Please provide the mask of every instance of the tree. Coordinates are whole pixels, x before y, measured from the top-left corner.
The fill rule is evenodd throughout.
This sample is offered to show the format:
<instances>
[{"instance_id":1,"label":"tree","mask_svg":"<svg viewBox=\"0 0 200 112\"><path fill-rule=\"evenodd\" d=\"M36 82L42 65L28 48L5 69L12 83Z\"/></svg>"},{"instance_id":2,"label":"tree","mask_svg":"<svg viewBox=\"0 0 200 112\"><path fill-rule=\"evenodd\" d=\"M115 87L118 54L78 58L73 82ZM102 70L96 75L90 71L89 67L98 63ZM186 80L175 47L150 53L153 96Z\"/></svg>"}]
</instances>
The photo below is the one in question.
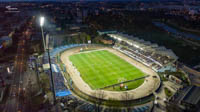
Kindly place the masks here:
<instances>
[{"instance_id":1,"label":"tree","mask_svg":"<svg viewBox=\"0 0 200 112\"><path fill-rule=\"evenodd\" d=\"M121 97L122 97L122 98L124 101L124 103L127 108L127 112L131 112L131 110L130 106L131 106L130 100L131 100L135 97L133 95L128 93L129 92L124 92Z\"/></svg>"},{"instance_id":2,"label":"tree","mask_svg":"<svg viewBox=\"0 0 200 112\"><path fill-rule=\"evenodd\" d=\"M84 32L80 34L80 37L82 41L82 43L87 43L89 39L90 41L91 39L90 35L89 35Z\"/></svg>"},{"instance_id":3,"label":"tree","mask_svg":"<svg viewBox=\"0 0 200 112\"><path fill-rule=\"evenodd\" d=\"M49 84L50 80L50 79L48 75L43 73L43 74L40 75L41 88L42 86L44 91L49 91L50 87L50 82Z\"/></svg>"},{"instance_id":4,"label":"tree","mask_svg":"<svg viewBox=\"0 0 200 112\"><path fill-rule=\"evenodd\" d=\"M97 36L94 38L94 42L98 44L98 42L99 44L102 37L101 36Z\"/></svg>"},{"instance_id":5,"label":"tree","mask_svg":"<svg viewBox=\"0 0 200 112\"><path fill-rule=\"evenodd\" d=\"M166 107L167 111L168 112L182 112L182 111L178 105L174 103L167 103Z\"/></svg>"},{"instance_id":6,"label":"tree","mask_svg":"<svg viewBox=\"0 0 200 112\"><path fill-rule=\"evenodd\" d=\"M96 98L94 103L95 105L96 112L100 112L101 110L100 111L100 106L103 102L103 97L104 99L106 95L105 95L103 90L96 90L94 94Z\"/></svg>"},{"instance_id":7,"label":"tree","mask_svg":"<svg viewBox=\"0 0 200 112\"><path fill-rule=\"evenodd\" d=\"M91 40L91 36L89 35L87 35L87 41Z\"/></svg>"},{"instance_id":8,"label":"tree","mask_svg":"<svg viewBox=\"0 0 200 112\"><path fill-rule=\"evenodd\" d=\"M73 38L75 39L75 43L78 44L80 43L80 35L77 35Z\"/></svg>"}]
</instances>

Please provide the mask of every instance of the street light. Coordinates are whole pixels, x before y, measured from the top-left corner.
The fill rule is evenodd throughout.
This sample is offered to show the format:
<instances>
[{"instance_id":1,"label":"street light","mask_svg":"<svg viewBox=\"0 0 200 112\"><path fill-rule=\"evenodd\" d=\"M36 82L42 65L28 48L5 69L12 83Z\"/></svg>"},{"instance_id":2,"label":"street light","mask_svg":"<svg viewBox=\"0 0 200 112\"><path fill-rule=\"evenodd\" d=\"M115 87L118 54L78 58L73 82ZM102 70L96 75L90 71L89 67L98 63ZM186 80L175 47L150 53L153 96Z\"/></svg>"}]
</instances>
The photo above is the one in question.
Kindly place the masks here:
<instances>
[{"instance_id":1,"label":"street light","mask_svg":"<svg viewBox=\"0 0 200 112\"><path fill-rule=\"evenodd\" d=\"M45 41L44 37L43 28L45 18L44 17L40 17L40 25L42 33L43 43L44 49L44 53L46 51L45 46Z\"/></svg>"},{"instance_id":2,"label":"street light","mask_svg":"<svg viewBox=\"0 0 200 112\"><path fill-rule=\"evenodd\" d=\"M51 64L51 61L49 49L49 42L47 43L46 44L48 44L46 48L45 46L45 43L43 29L44 22L45 18L43 17L40 18L40 23L42 34L44 49L45 52L47 47L47 49L48 57L50 69L50 73L52 86L53 96L54 104L56 104L56 99L54 85L53 76Z\"/></svg>"}]
</instances>

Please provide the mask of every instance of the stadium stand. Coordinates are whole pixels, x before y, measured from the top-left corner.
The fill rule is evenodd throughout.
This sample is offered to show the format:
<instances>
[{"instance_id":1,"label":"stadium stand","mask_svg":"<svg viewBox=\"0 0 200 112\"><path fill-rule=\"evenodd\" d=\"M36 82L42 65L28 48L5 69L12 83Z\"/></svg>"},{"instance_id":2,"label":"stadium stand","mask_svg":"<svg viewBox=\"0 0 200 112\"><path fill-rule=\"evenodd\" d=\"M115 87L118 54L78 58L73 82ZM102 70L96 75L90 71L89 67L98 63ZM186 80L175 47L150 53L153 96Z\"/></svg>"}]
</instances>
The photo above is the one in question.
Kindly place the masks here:
<instances>
[{"instance_id":1,"label":"stadium stand","mask_svg":"<svg viewBox=\"0 0 200 112\"><path fill-rule=\"evenodd\" d=\"M84 104L78 107L77 109L84 112L96 112L96 110L95 105L90 104L88 103L84 103ZM100 111L102 111L102 108L100 108Z\"/></svg>"},{"instance_id":2,"label":"stadium stand","mask_svg":"<svg viewBox=\"0 0 200 112\"><path fill-rule=\"evenodd\" d=\"M68 45L59 47L51 50L50 53L51 63L53 75L54 85L56 97L61 97L66 96L71 94L71 93L67 88L64 83L64 81L65 81L60 69L59 68L56 61L56 55L61 52L67 49L69 49L75 47L82 46L82 44L71 44L73 45ZM44 65L49 63L48 59L48 55L46 52L43 57L43 63ZM48 73L50 77L50 72L47 68L46 73Z\"/></svg>"},{"instance_id":3,"label":"stadium stand","mask_svg":"<svg viewBox=\"0 0 200 112\"><path fill-rule=\"evenodd\" d=\"M159 72L163 72L166 70L175 71L174 63L178 58L173 52L173 51L162 46L158 46L157 44L152 44L151 42L142 40L143 39L139 39L136 37L130 36L126 34L118 33L114 34L107 34L107 35L116 40L115 44L112 48L116 49L130 57L142 63L147 66L152 68L154 71Z\"/></svg>"}]
</instances>

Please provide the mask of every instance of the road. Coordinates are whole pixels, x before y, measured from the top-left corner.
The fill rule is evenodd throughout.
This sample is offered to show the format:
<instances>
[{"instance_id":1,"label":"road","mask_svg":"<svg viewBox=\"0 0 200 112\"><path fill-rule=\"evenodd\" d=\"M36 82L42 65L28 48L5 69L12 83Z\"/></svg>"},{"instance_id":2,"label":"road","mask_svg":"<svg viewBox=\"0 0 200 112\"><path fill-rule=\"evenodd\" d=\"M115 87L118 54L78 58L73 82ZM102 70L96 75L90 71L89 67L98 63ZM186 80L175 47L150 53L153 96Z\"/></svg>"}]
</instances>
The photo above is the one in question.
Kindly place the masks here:
<instances>
[{"instance_id":1,"label":"road","mask_svg":"<svg viewBox=\"0 0 200 112\"><path fill-rule=\"evenodd\" d=\"M23 109L22 102L20 98L23 88L24 71L26 70L26 62L25 45L25 38L22 37L19 42L17 50L17 53L15 58L14 71L12 75L12 77L13 81L12 81L10 90L9 94L8 99L5 106L5 112L14 112L21 111Z\"/></svg>"},{"instance_id":2,"label":"road","mask_svg":"<svg viewBox=\"0 0 200 112\"><path fill-rule=\"evenodd\" d=\"M27 60L29 56L27 52L27 48L28 44L27 39L30 35L31 34L26 32L30 30L30 29L26 28L24 32L22 32L22 36L20 37L19 38L17 49L17 53L15 57L14 66L14 70L12 76L12 80L10 90L8 94L8 98L5 105L4 112L23 112L26 108L24 103L26 102L24 96L25 98L25 89L24 82L25 84L27 80L24 80L26 76Z\"/></svg>"}]
</instances>

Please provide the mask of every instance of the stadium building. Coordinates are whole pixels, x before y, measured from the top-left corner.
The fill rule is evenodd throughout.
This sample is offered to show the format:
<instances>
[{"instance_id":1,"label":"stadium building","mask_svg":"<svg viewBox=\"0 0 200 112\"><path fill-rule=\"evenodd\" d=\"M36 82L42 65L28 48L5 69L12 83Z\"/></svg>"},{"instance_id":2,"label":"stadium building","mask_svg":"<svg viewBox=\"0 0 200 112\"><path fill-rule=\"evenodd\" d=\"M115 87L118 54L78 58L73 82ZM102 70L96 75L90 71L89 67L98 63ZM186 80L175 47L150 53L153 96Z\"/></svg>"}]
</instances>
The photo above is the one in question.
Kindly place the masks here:
<instances>
[{"instance_id":1,"label":"stadium building","mask_svg":"<svg viewBox=\"0 0 200 112\"><path fill-rule=\"evenodd\" d=\"M123 53L136 60L151 68L156 72L165 72L166 70L171 71L176 71L175 62L176 62L178 58L175 54L171 49L168 49L163 46L160 46L154 43L149 42L151 41L146 41L142 39L140 39L136 37L121 33L117 33L113 34L106 34L110 37L116 41L114 46L113 47L113 48L118 50Z\"/></svg>"},{"instance_id":2,"label":"stadium building","mask_svg":"<svg viewBox=\"0 0 200 112\"><path fill-rule=\"evenodd\" d=\"M110 32L106 32L106 35L112 39L112 47L107 45L107 46L100 44L73 44L61 46L50 50L51 64L53 76L54 86L55 93L56 99L63 100L63 104L68 106L71 104L65 104L67 98L76 105L76 109L85 112L90 112L96 109L97 101L99 102L100 110L105 110L110 109L109 106L112 106L116 109L124 111L128 109L132 110L132 112L141 112L150 111L153 106L154 93L160 87L161 81L157 73L158 72L172 71L176 71L175 63L178 58L173 51L164 47L126 34ZM47 53L45 53L43 59L43 68L46 73L50 74L48 62L49 62ZM101 106L102 101L106 102L107 107ZM128 101L131 104L127 104ZM118 108L120 104L120 108Z\"/></svg>"}]
</instances>

